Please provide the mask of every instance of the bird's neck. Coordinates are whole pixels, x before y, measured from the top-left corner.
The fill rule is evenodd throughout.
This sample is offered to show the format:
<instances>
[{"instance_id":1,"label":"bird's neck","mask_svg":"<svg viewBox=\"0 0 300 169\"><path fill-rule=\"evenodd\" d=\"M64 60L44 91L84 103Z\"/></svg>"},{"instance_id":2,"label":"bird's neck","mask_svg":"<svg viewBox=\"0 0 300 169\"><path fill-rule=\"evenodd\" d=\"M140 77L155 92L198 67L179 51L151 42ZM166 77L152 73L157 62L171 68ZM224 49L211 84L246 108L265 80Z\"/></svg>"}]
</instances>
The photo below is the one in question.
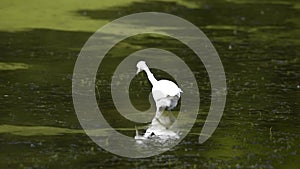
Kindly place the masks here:
<instances>
[{"instance_id":1,"label":"bird's neck","mask_svg":"<svg viewBox=\"0 0 300 169\"><path fill-rule=\"evenodd\" d=\"M157 81L154 76L151 72L149 68L145 68L144 70L146 73L149 81L151 82L152 86L154 86L154 85Z\"/></svg>"}]
</instances>

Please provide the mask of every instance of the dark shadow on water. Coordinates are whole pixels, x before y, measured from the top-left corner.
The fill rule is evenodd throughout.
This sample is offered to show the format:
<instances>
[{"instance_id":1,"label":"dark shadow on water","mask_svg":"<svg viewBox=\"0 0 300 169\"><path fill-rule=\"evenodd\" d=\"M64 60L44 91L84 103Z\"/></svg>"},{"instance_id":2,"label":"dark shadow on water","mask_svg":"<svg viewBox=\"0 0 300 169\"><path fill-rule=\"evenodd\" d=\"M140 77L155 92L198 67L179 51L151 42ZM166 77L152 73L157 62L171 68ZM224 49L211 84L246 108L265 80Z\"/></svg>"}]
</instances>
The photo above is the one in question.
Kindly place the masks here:
<instances>
[{"instance_id":1,"label":"dark shadow on water","mask_svg":"<svg viewBox=\"0 0 300 169\"><path fill-rule=\"evenodd\" d=\"M184 18L201 27L208 25L218 25L222 26L224 25L247 26L287 26L292 27L295 25L287 20L290 18L294 18L299 16L299 11L294 8L292 2L284 4L278 4L270 2L268 4L267 1L255 3L245 2L238 3L219 0L210 1L206 0L204 1L190 0L188 1L196 3L195 8L189 8L176 2L158 1L159 0L152 1L134 2L127 6L118 6L101 10L93 10L83 9L75 12L78 14L86 16L92 19L98 19L113 20L126 15L142 12L163 12L173 14Z\"/></svg>"}]
</instances>

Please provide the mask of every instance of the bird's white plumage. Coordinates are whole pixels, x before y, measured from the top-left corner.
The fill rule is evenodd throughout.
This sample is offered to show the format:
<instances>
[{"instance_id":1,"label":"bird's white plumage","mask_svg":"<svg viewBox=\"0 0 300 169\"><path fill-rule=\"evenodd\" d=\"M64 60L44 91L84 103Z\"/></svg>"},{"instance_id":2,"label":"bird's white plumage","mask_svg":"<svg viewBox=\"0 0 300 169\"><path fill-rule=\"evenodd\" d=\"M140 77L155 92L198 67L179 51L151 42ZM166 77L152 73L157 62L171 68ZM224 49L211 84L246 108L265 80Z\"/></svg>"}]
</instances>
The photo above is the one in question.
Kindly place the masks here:
<instances>
[{"instance_id":1,"label":"bird's white plumage","mask_svg":"<svg viewBox=\"0 0 300 169\"><path fill-rule=\"evenodd\" d=\"M153 86L152 91L158 90L163 92L162 93L166 96L164 97L171 96L176 96L180 97L180 93L183 91L173 82L168 80L160 80Z\"/></svg>"},{"instance_id":2,"label":"bird's white plumage","mask_svg":"<svg viewBox=\"0 0 300 169\"><path fill-rule=\"evenodd\" d=\"M182 91L175 83L169 80L156 80L153 74L152 74L145 61L139 61L137 64L137 73L144 71L146 72L148 79L152 85L152 95L154 100L156 104L156 112L155 116L152 121L150 128L149 127L143 137L147 138L148 137L152 135L152 133L156 135L168 135L173 137L174 133L173 131L167 129L172 125L170 122L171 121L171 117L167 117L162 115L165 108L171 109L175 108L178 103L179 98L180 99ZM137 134L136 138L141 138Z\"/></svg>"}]
</instances>

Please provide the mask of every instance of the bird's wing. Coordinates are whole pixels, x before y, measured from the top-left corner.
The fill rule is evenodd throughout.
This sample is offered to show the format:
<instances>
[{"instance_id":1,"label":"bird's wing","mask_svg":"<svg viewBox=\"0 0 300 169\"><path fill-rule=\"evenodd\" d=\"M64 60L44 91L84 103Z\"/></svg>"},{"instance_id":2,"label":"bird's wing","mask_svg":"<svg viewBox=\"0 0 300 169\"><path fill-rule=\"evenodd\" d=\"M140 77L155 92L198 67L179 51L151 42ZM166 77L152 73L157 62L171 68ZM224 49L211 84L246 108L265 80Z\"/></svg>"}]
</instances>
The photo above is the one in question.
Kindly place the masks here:
<instances>
[{"instance_id":1,"label":"bird's wing","mask_svg":"<svg viewBox=\"0 0 300 169\"><path fill-rule=\"evenodd\" d=\"M180 97L180 93L183 91L173 82L168 80L159 80L157 84L154 88L157 90L161 91L166 96L176 96L176 95Z\"/></svg>"}]
</instances>

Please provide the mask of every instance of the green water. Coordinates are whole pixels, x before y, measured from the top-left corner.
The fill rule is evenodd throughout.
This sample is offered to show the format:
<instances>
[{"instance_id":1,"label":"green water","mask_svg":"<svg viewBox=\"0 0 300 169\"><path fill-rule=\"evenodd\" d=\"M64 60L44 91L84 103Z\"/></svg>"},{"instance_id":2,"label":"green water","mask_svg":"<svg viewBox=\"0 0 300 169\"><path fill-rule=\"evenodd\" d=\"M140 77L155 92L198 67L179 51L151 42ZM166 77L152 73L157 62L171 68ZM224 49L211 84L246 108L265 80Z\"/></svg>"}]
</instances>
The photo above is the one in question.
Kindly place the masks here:
<instances>
[{"instance_id":1,"label":"green water","mask_svg":"<svg viewBox=\"0 0 300 169\"><path fill-rule=\"evenodd\" d=\"M299 104L300 100L300 4L297 0L281 1L219 0L211 1L181 0L149 1L143 0L121 1L64 1L40 1L2 0L0 4L0 136L0 168L296 168L300 168L300 124ZM217 50L223 63L226 74L228 93L225 111L218 128L211 138L203 144L198 144L198 137L210 105L210 85L204 66L187 47L174 39L153 35L142 35L126 39L120 43L109 52L98 74L97 84L103 97L98 99L100 107L110 124L122 133L134 137L134 125L142 126L121 117L114 108L109 91L111 74L119 62L132 52L149 47L157 47L171 51L178 55L191 67L197 79L201 96L201 106L197 121L190 133L181 143L169 151L157 156L143 159L130 159L114 155L98 147L83 131L78 121L73 107L71 87L72 74L76 59L81 48L90 36L99 28L110 21L128 14L146 11L154 11L175 14L195 24L207 35ZM148 93L151 87L145 76L142 74L133 79L130 89L130 97L136 109L145 110L150 106L147 101ZM172 78L164 72L153 70L157 78Z\"/></svg>"}]
</instances>

